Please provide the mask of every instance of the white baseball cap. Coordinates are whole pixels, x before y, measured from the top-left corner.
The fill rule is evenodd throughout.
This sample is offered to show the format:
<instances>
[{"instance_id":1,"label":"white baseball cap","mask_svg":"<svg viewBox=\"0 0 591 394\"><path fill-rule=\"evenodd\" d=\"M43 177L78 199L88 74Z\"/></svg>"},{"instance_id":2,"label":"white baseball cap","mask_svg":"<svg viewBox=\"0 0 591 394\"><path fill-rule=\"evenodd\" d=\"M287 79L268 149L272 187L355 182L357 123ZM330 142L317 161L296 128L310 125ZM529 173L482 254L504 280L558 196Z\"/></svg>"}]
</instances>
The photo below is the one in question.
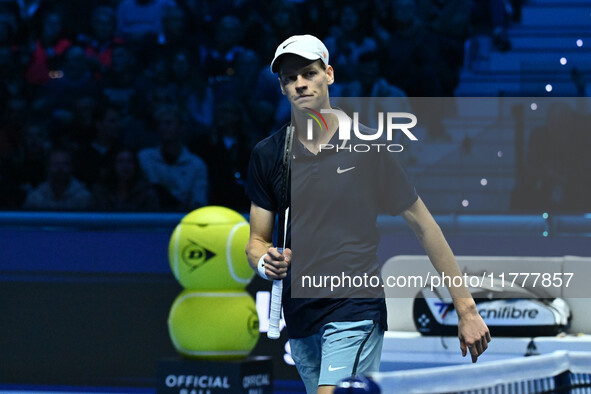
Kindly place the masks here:
<instances>
[{"instance_id":1,"label":"white baseball cap","mask_svg":"<svg viewBox=\"0 0 591 394\"><path fill-rule=\"evenodd\" d=\"M294 54L310 60L314 60L321 59L325 65L328 65L329 57L328 51L324 44L317 37L310 35L294 35L287 39L278 46L273 60L271 64L271 72L277 73L278 64L277 61L279 57L285 54Z\"/></svg>"}]
</instances>

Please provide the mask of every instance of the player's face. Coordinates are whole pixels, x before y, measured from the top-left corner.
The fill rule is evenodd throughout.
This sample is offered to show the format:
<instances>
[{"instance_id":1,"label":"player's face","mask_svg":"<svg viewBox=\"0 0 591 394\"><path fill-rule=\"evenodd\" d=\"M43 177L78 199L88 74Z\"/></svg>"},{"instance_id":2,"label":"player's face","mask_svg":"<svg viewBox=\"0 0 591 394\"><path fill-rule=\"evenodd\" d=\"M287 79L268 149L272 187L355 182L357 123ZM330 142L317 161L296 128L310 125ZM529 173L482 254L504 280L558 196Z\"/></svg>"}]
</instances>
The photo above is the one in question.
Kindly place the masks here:
<instances>
[{"instance_id":1,"label":"player's face","mask_svg":"<svg viewBox=\"0 0 591 394\"><path fill-rule=\"evenodd\" d=\"M303 110L306 108L319 109L329 107L329 103L328 86L334 82L334 71L330 65L324 70L317 60L313 62L299 56L291 55L286 55L286 59L282 60L279 77L282 93L287 97L293 108Z\"/></svg>"}]
</instances>

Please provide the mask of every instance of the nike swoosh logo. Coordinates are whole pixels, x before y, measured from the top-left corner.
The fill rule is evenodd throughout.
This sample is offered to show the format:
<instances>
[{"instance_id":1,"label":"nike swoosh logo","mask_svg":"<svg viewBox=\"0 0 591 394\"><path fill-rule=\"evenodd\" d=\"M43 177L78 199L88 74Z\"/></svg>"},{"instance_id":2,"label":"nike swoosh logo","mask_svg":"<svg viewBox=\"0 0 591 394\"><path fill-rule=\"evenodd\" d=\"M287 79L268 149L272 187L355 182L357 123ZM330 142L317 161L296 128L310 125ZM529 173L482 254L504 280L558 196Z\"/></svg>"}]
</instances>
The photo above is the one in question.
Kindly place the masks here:
<instances>
[{"instance_id":1,"label":"nike swoosh logo","mask_svg":"<svg viewBox=\"0 0 591 394\"><path fill-rule=\"evenodd\" d=\"M330 373L331 372L339 370L346 368L346 366L338 367L332 367L332 365L329 365L328 369Z\"/></svg>"},{"instance_id":2,"label":"nike swoosh logo","mask_svg":"<svg viewBox=\"0 0 591 394\"><path fill-rule=\"evenodd\" d=\"M297 41L293 41L291 42L290 42L284 45L283 48L284 49L289 45Z\"/></svg>"},{"instance_id":3,"label":"nike swoosh logo","mask_svg":"<svg viewBox=\"0 0 591 394\"><path fill-rule=\"evenodd\" d=\"M354 165L353 167L347 168L345 169L341 169L339 166L337 169L337 173L340 174L341 174L354 169L355 167Z\"/></svg>"}]
</instances>

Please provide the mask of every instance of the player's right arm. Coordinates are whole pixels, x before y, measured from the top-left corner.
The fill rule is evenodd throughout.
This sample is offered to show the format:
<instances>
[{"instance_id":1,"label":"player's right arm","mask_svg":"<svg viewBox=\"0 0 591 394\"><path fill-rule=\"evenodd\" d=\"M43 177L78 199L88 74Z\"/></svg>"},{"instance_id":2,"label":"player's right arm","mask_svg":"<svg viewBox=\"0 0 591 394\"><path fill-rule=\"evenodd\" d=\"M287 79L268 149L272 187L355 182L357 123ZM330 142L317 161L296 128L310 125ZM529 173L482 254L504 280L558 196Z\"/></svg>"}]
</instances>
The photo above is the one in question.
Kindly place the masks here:
<instances>
[{"instance_id":1,"label":"player's right arm","mask_svg":"<svg viewBox=\"0 0 591 394\"><path fill-rule=\"evenodd\" d=\"M250 214L250 236L246 248L246 252L249 263L254 270L258 272L258 265L262 255L265 263L265 273L269 279L281 279L286 276L287 270L291 257L291 253L290 249L285 249L284 254L279 253L272 243L272 239L275 217L275 213L267 210L258 206L254 203L251 203Z\"/></svg>"}]
</instances>

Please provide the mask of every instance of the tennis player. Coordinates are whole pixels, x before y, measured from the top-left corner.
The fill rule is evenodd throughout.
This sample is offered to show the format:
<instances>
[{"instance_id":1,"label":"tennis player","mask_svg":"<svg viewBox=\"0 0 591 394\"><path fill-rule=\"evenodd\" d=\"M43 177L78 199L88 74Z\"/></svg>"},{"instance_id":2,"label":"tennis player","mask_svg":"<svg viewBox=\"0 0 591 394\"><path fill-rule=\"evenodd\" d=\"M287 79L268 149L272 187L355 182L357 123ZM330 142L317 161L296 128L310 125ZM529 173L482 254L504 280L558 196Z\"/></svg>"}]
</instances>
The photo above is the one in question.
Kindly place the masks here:
<instances>
[{"instance_id":1,"label":"tennis player","mask_svg":"<svg viewBox=\"0 0 591 394\"><path fill-rule=\"evenodd\" d=\"M290 215L296 226L300 219L310 226L310 236L320 239L319 245L339 245L338 266L353 267L369 255L377 268L377 245L379 238L376 222L378 211L402 216L417 236L435 268L449 276L461 276L460 269L439 227L412 186L394 154L374 155L378 161L370 176L354 168L359 164L349 161L354 156L319 149L322 144L338 145L338 119L332 114L325 115L328 130L314 128L311 140L307 132L308 110L331 109L328 87L335 81L335 72L329 64L329 54L323 43L312 35L291 36L278 46L271 65L272 72L277 73L281 90L291 104L291 123L257 144L253 150L249 166L247 192L251 201L250 219L251 233L246 250L250 264L264 279L283 279L283 310L293 359L308 393L332 393L338 381L353 375L378 371L386 322L386 307L384 298L299 298L291 296L291 224L278 232L287 231L286 249L282 255L272 244L275 214L282 214L281 187L286 130L289 125L295 127L291 159L299 167L294 171L292 193L300 193L304 187L315 197L309 212L297 212L293 208ZM449 288L459 318L458 331L462 356L470 354L473 362L485 351L491 338L487 326L479 315L474 301L465 286ZM294 265L310 264L334 258L334 249L315 250L315 262L297 258L309 251L293 250ZM338 224L325 218L338 217ZM364 132L373 134L372 130L363 127Z\"/></svg>"}]
</instances>

